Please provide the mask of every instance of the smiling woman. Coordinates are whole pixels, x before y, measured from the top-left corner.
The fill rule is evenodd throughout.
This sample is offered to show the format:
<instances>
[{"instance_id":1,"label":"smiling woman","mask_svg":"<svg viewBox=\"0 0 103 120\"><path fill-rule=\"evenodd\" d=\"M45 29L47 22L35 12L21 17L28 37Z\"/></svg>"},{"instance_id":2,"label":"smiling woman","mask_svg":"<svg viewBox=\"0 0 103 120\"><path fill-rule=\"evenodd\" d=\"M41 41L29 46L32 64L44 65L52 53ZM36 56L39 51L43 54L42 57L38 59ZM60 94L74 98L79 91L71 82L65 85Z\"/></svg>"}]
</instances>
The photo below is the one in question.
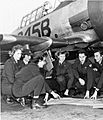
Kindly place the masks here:
<instances>
[{"instance_id":1,"label":"smiling woman","mask_svg":"<svg viewBox=\"0 0 103 120\"><path fill-rule=\"evenodd\" d=\"M13 97L12 94L12 86L15 80L15 75L19 70L18 61L20 60L23 48L21 45L17 45L13 47L12 50L12 54L10 59L9 59L5 62L4 69L2 75L2 84L1 82L2 86L2 89L1 90L3 95L6 95L8 99L7 100L11 97Z\"/></svg>"}]
</instances>

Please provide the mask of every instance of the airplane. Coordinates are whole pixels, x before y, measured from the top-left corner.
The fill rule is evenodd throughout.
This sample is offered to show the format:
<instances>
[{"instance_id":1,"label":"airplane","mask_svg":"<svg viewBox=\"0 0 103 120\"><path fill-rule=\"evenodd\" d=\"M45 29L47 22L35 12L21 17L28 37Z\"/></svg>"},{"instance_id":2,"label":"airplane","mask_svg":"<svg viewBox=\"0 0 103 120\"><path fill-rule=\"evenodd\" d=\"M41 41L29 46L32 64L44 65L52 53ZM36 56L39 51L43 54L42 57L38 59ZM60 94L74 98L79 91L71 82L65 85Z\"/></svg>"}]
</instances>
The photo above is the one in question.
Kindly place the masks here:
<instances>
[{"instance_id":1,"label":"airplane","mask_svg":"<svg viewBox=\"0 0 103 120\"><path fill-rule=\"evenodd\" d=\"M54 8L52 8L49 2L46 2L41 6L34 10L30 13L23 17L19 28L15 30L12 34L8 35L0 35L0 40L1 56L1 60L0 62L5 62L8 56L8 51L10 51L13 46L17 44L20 44L26 47L28 49L29 47L31 51L35 53L39 51L46 51L49 57L47 57L48 65L47 63L47 67L50 71L52 69L51 58L50 60L51 57L49 53L50 51L47 52L47 49L49 49L53 52L59 49L64 50L71 52L71 56L76 53L77 50L83 48L81 49L86 49L91 51L96 48L101 49L103 48L103 33L102 35L103 29L103 0L64 0L66 1L62 1L57 5L59 6L54 6ZM57 0L55 2L56 5Z\"/></svg>"},{"instance_id":2,"label":"airplane","mask_svg":"<svg viewBox=\"0 0 103 120\"><path fill-rule=\"evenodd\" d=\"M42 50L49 47L53 51L58 50L55 48L61 48L62 47L68 51L72 51L72 52L79 49L80 48L91 50L96 47L103 47L103 33L102 35L103 27L103 0L64 0L62 1L58 0L60 2L56 7L56 4L57 0L56 0L55 3L54 8L50 6L52 5L47 1L41 6L34 10L30 13L23 17L19 28L14 31L11 35L1 35L0 38L0 45L3 56L6 50L6 54L7 52L12 46L19 43L19 44L26 45L28 44L30 48L34 52Z\"/></svg>"}]
</instances>

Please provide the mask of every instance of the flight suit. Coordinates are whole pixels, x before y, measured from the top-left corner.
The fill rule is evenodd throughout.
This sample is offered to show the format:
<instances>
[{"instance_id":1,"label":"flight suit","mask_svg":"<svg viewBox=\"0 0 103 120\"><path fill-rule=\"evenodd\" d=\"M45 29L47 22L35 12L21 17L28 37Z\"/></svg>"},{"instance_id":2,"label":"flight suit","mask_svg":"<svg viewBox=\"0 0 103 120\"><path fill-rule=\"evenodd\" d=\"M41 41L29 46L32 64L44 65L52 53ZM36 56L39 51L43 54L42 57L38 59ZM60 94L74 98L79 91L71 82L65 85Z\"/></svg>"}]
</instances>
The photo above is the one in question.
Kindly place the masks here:
<instances>
[{"instance_id":1,"label":"flight suit","mask_svg":"<svg viewBox=\"0 0 103 120\"><path fill-rule=\"evenodd\" d=\"M71 63L70 65L69 61L65 60L61 65L58 61L58 64L56 60L55 69L56 79L60 86L60 91L65 91L63 90L70 89L72 86L72 82L73 84L74 78Z\"/></svg>"},{"instance_id":2,"label":"flight suit","mask_svg":"<svg viewBox=\"0 0 103 120\"><path fill-rule=\"evenodd\" d=\"M16 81L14 82L13 89L12 88L14 96L16 97L20 97L27 96L32 92L34 91L34 96L40 96L38 95L43 94L47 92L51 92L53 90L49 89L49 88L45 82L44 77L42 76L38 67L35 63L29 63L29 64L24 66L16 75L15 78L16 76Z\"/></svg>"},{"instance_id":3,"label":"flight suit","mask_svg":"<svg viewBox=\"0 0 103 120\"><path fill-rule=\"evenodd\" d=\"M77 88L85 88L82 90L90 90L92 88L93 82L93 74L92 63L87 57L86 59L84 63L85 64L81 64L81 63L79 59L80 58L77 58L74 63L73 66L73 72L75 77L74 86L75 84ZM81 78L84 80L85 80L85 85L83 86L81 86L78 79Z\"/></svg>"},{"instance_id":4,"label":"flight suit","mask_svg":"<svg viewBox=\"0 0 103 120\"><path fill-rule=\"evenodd\" d=\"M93 74L94 78L94 86L99 89L102 89L103 87L103 58L101 64L97 63L99 62L95 62L93 65L93 68L96 68L98 70L93 72L95 73Z\"/></svg>"},{"instance_id":5,"label":"flight suit","mask_svg":"<svg viewBox=\"0 0 103 120\"><path fill-rule=\"evenodd\" d=\"M12 96L12 90L11 89L15 80L15 75L20 69L18 65L15 61L13 57L12 57L6 61L4 67L4 69L2 75L2 94L8 95Z\"/></svg>"}]
</instances>

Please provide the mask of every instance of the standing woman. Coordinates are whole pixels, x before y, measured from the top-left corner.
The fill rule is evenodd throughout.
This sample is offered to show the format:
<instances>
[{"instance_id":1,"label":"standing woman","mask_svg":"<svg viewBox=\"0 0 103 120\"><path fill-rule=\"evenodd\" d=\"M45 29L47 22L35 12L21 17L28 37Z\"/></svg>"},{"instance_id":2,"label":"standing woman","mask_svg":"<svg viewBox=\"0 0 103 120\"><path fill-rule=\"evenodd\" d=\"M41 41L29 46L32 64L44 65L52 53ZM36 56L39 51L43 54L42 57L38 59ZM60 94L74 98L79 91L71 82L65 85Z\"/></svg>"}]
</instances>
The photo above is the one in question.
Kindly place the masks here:
<instances>
[{"instance_id":1,"label":"standing woman","mask_svg":"<svg viewBox=\"0 0 103 120\"><path fill-rule=\"evenodd\" d=\"M15 80L15 75L19 70L18 61L20 60L23 48L21 45L17 45L13 47L11 53L11 58L8 59L5 63L3 72L2 77L2 94L7 96L7 102L10 103L11 102L10 98L12 97L12 86Z\"/></svg>"}]
</instances>

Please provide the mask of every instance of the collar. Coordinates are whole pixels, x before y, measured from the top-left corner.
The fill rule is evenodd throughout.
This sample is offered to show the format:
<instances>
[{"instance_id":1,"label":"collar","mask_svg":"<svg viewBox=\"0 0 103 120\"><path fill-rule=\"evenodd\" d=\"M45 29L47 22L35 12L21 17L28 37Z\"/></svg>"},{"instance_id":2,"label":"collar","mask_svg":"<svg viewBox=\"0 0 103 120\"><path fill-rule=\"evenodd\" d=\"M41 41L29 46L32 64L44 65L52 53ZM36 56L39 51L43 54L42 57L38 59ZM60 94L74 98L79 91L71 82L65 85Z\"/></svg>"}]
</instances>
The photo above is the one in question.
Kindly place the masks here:
<instances>
[{"instance_id":1,"label":"collar","mask_svg":"<svg viewBox=\"0 0 103 120\"><path fill-rule=\"evenodd\" d=\"M103 58L102 58L99 63L101 66L103 63Z\"/></svg>"},{"instance_id":2,"label":"collar","mask_svg":"<svg viewBox=\"0 0 103 120\"><path fill-rule=\"evenodd\" d=\"M11 59L14 64L16 64L16 62L14 58L12 56Z\"/></svg>"},{"instance_id":3,"label":"collar","mask_svg":"<svg viewBox=\"0 0 103 120\"><path fill-rule=\"evenodd\" d=\"M86 58L83 64L82 64L80 60L79 60L81 65L83 65L89 60Z\"/></svg>"},{"instance_id":4,"label":"collar","mask_svg":"<svg viewBox=\"0 0 103 120\"><path fill-rule=\"evenodd\" d=\"M61 65L65 63L65 59L62 63L59 61L60 66Z\"/></svg>"}]
</instances>

